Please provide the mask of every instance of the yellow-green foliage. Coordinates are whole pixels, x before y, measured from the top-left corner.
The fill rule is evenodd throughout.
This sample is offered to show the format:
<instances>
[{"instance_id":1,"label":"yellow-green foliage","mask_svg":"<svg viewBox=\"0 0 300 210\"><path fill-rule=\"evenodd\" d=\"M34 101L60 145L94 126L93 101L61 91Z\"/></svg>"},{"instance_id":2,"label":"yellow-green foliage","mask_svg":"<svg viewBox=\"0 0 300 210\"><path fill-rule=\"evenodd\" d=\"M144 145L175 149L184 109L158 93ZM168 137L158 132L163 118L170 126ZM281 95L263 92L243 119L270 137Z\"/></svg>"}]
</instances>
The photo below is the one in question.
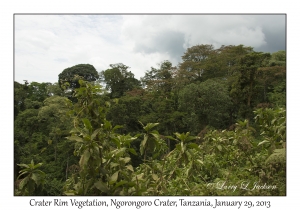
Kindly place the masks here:
<instances>
[{"instance_id":1,"label":"yellow-green foliage","mask_svg":"<svg viewBox=\"0 0 300 210\"><path fill-rule=\"evenodd\" d=\"M285 166L286 164L286 149L284 148L280 149L275 149L273 153L267 158L266 163L268 165L270 165L276 168L281 166Z\"/></svg>"}]
</instances>

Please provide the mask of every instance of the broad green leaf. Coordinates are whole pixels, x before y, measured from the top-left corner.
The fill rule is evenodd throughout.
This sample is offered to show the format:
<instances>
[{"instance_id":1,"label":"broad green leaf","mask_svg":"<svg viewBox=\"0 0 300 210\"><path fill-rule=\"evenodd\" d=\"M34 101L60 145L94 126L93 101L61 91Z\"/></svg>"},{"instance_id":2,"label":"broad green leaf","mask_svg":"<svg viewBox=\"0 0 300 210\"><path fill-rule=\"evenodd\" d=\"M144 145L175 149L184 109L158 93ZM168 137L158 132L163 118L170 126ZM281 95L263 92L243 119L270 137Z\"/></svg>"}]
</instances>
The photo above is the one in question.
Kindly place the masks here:
<instances>
[{"instance_id":1,"label":"broad green leaf","mask_svg":"<svg viewBox=\"0 0 300 210\"><path fill-rule=\"evenodd\" d=\"M116 182L118 178L118 175L119 171L115 172L110 178L111 183L112 182Z\"/></svg>"},{"instance_id":2,"label":"broad green leaf","mask_svg":"<svg viewBox=\"0 0 300 210\"><path fill-rule=\"evenodd\" d=\"M148 135L146 135L145 134L144 139L141 143L141 144L144 148L146 144L148 139Z\"/></svg>"},{"instance_id":3,"label":"broad green leaf","mask_svg":"<svg viewBox=\"0 0 300 210\"><path fill-rule=\"evenodd\" d=\"M121 149L117 149L113 151L112 150L112 154L117 157L119 157L123 155L126 151L126 148L119 148Z\"/></svg>"},{"instance_id":4,"label":"broad green leaf","mask_svg":"<svg viewBox=\"0 0 300 210\"><path fill-rule=\"evenodd\" d=\"M138 122L143 126L141 127L145 127L145 126L142 122L138 120Z\"/></svg>"},{"instance_id":5,"label":"broad green leaf","mask_svg":"<svg viewBox=\"0 0 300 210\"><path fill-rule=\"evenodd\" d=\"M177 143L179 144L176 144L176 149L179 151L181 151L181 144Z\"/></svg>"},{"instance_id":6,"label":"broad green leaf","mask_svg":"<svg viewBox=\"0 0 300 210\"><path fill-rule=\"evenodd\" d=\"M35 170L34 173L39 174L41 176L45 176L45 173L43 171L39 170Z\"/></svg>"},{"instance_id":7,"label":"broad green leaf","mask_svg":"<svg viewBox=\"0 0 300 210\"><path fill-rule=\"evenodd\" d=\"M127 165L126 168L131 171L134 172L133 166L131 165Z\"/></svg>"},{"instance_id":8,"label":"broad green leaf","mask_svg":"<svg viewBox=\"0 0 300 210\"><path fill-rule=\"evenodd\" d=\"M222 147L223 146L219 145L217 147L219 151L222 151Z\"/></svg>"},{"instance_id":9,"label":"broad green leaf","mask_svg":"<svg viewBox=\"0 0 300 210\"><path fill-rule=\"evenodd\" d=\"M26 185L29 180L29 177L28 176L26 177L20 182L19 187L21 189L23 189L25 185Z\"/></svg>"},{"instance_id":10,"label":"broad green leaf","mask_svg":"<svg viewBox=\"0 0 300 210\"><path fill-rule=\"evenodd\" d=\"M135 181L131 181L127 183L127 186L130 187L136 186L136 182ZM135 180L135 177L134 178Z\"/></svg>"},{"instance_id":11,"label":"broad green leaf","mask_svg":"<svg viewBox=\"0 0 300 210\"><path fill-rule=\"evenodd\" d=\"M185 153L186 148L184 144L183 145L183 141L180 143L181 147L181 152L184 153Z\"/></svg>"},{"instance_id":12,"label":"broad green leaf","mask_svg":"<svg viewBox=\"0 0 300 210\"><path fill-rule=\"evenodd\" d=\"M35 169L43 165L43 163L39 163L35 165L34 164L33 169Z\"/></svg>"},{"instance_id":13,"label":"broad green leaf","mask_svg":"<svg viewBox=\"0 0 300 210\"><path fill-rule=\"evenodd\" d=\"M97 188L97 189L103 192L107 193L108 192L108 188L107 185L100 180L98 181L93 185Z\"/></svg>"},{"instance_id":14,"label":"broad green leaf","mask_svg":"<svg viewBox=\"0 0 300 210\"><path fill-rule=\"evenodd\" d=\"M112 130L114 131L118 129L123 128L123 126L119 125L115 125L117 126L114 126Z\"/></svg>"},{"instance_id":15,"label":"broad green leaf","mask_svg":"<svg viewBox=\"0 0 300 210\"><path fill-rule=\"evenodd\" d=\"M186 140L187 141L195 140L197 138L194 136L188 136Z\"/></svg>"},{"instance_id":16,"label":"broad green leaf","mask_svg":"<svg viewBox=\"0 0 300 210\"><path fill-rule=\"evenodd\" d=\"M82 167L86 165L90 157L90 152L87 150L85 150L83 154L83 156L82 154L79 162L80 167Z\"/></svg>"},{"instance_id":17,"label":"broad green leaf","mask_svg":"<svg viewBox=\"0 0 300 210\"><path fill-rule=\"evenodd\" d=\"M189 148L193 148L197 150L200 150L199 145L195 143L189 143L188 146Z\"/></svg>"},{"instance_id":18,"label":"broad green leaf","mask_svg":"<svg viewBox=\"0 0 300 210\"><path fill-rule=\"evenodd\" d=\"M63 193L67 196L74 196L75 195L75 191L67 191L69 192L65 192Z\"/></svg>"},{"instance_id":19,"label":"broad green leaf","mask_svg":"<svg viewBox=\"0 0 300 210\"><path fill-rule=\"evenodd\" d=\"M258 144L257 146L259 146L270 142L267 140L265 140L259 143Z\"/></svg>"},{"instance_id":20,"label":"broad green leaf","mask_svg":"<svg viewBox=\"0 0 300 210\"><path fill-rule=\"evenodd\" d=\"M173 140L178 141L178 140L171 136L164 136L167 138L171 140Z\"/></svg>"},{"instance_id":21,"label":"broad green leaf","mask_svg":"<svg viewBox=\"0 0 300 210\"><path fill-rule=\"evenodd\" d=\"M144 153L145 147L148 137L148 136L145 135L144 140L141 142L140 147L140 152L142 156Z\"/></svg>"},{"instance_id":22,"label":"broad green leaf","mask_svg":"<svg viewBox=\"0 0 300 210\"><path fill-rule=\"evenodd\" d=\"M150 134L154 135L157 134L155 135L160 135L158 131L156 130L154 130L150 132Z\"/></svg>"},{"instance_id":23,"label":"broad green leaf","mask_svg":"<svg viewBox=\"0 0 300 210\"><path fill-rule=\"evenodd\" d=\"M178 139L183 140L184 137L183 134L181 134L177 132L175 133L174 133Z\"/></svg>"},{"instance_id":24,"label":"broad green leaf","mask_svg":"<svg viewBox=\"0 0 300 210\"><path fill-rule=\"evenodd\" d=\"M29 168L30 167L26 164L16 164L21 167Z\"/></svg>"},{"instance_id":25,"label":"broad green leaf","mask_svg":"<svg viewBox=\"0 0 300 210\"><path fill-rule=\"evenodd\" d=\"M132 148L129 148L128 151L133 154L136 155L137 155L136 151Z\"/></svg>"},{"instance_id":26,"label":"broad green leaf","mask_svg":"<svg viewBox=\"0 0 300 210\"><path fill-rule=\"evenodd\" d=\"M271 122L272 126L276 121L277 119L276 118L272 120Z\"/></svg>"},{"instance_id":27,"label":"broad green leaf","mask_svg":"<svg viewBox=\"0 0 300 210\"><path fill-rule=\"evenodd\" d=\"M139 180L143 179L144 173L142 173L138 175L135 177Z\"/></svg>"},{"instance_id":28,"label":"broad green leaf","mask_svg":"<svg viewBox=\"0 0 300 210\"><path fill-rule=\"evenodd\" d=\"M104 120L104 129L110 130L112 127L111 123L109 122L111 121Z\"/></svg>"},{"instance_id":29,"label":"broad green leaf","mask_svg":"<svg viewBox=\"0 0 300 210\"><path fill-rule=\"evenodd\" d=\"M116 183L115 188L116 188L123 185L129 183L127 181L123 180L121 181Z\"/></svg>"},{"instance_id":30,"label":"broad green leaf","mask_svg":"<svg viewBox=\"0 0 300 210\"><path fill-rule=\"evenodd\" d=\"M120 165L118 164L120 163L116 163L112 162L111 164L110 162L110 167L113 168Z\"/></svg>"},{"instance_id":31,"label":"broad green leaf","mask_svg":"<svg viewBox=\"0 0 300 210\"><path fill-rule=\"evenodd\" d=\"M92 127L90 121L86 118L82 119L82 120L84 124L85 128L87 128L90 133L92 131Z\"/></svg>"},{"instance_id":32,"label":"broad green leaf","mask_svg":"<svg viewBox=\"0 0 300 210\"><path fill-rule=\"evenodd\" d=\"M23 175L29 173L29 171L24 171L22 170L18 173L20 173L18 177L16 178L18 179Z\"/></svg>"},{"instance_id":33,"label":"broad green leaf","mask_svg":"<svg viewBox=\"0 0 300 210\"><path fill-rule=\"evenodd\" d=\"M152 135L157 139L161 139L161 135L160 134L151 132Z\"/></svg>"},{"instance_id":34,"label":"broad green leaf","mask_svg":"<svg viewBox=\"0 0 300 210\"><path fill-rule=\"evenodd\" d=\"M155 181L158 180L158 176L156 174L152 174L152 177Z\"/></svg>"},{"instance_id":35,"label":"broad green leaf","mask_svg":"<svg viewBox=\"0 0 300 210\"><path fill-rule=\"evenodd\" d=\"M116 137L118 138L112 138L111 141L116 144L116 145L119 149L121 147L121 143L120 136Z\"/></svg>"},{"instance_id":36,"label":"broad green leaf","mask_svg":"<svg viewBox=\"0 0 300 210\"><path fill-rule=\"evenodd\" d=\"M34 182L37 184L35 185L39 185L39 178L36 173L34 173L31 175L31 179L35 181Z\"/></svg>"},{"instance_id":37,"label":"broad green leaf","mask_svg":"<svg viewBox=\"0 0 300 210\"><path fill-rule=\"evenodd\" d=\"M126 157L123 159L125 163L127 163L132 159L130 157Z\"/></svg>"},{"instance_id":38,"label":"broad green leaf","mask_svg":"<svg viewBox=\"0 0 300 210\"><path fill-rule=\"evenodd\" d=\"M80 142L83 142L83 139L81 137L75 136L71 136L69 137L65 137L69 140Z\"/></svg>"},{"instance_id":39,"label":"broad green leaf","mask_svg":"<svg viewBox=\"0 0 300 210\"><path fill-rule=\"evenodd\" d=\"M101 130L101 128L99 128L95 130L91 136L91 140L93 140Z\"/></svg>"},{"instance_id":40,"label":"broad green leaf","mask_svg":"<svg viewBox=\"0 0 300 210\"><path fill-rule=\"evenodd\" d=\"M125 138L124 142L126 145L130 145L130 143L138 138L139 137L134 136L136 137L132 137L128 135L129 136L125 136L124 140Z\"/></svg>"},{"instance_id":41,"label":"broad green leaf","mask_svg":"<svg viewBox=\"0 0 300 210\"><path fill-rule=\"evenodd\" d=\"M203 165L204 164L203 161L202 161L198 159L196 161Z\"/></svg>"},{"instance_id":42,"label":"broad green leaf","mask_svg":"<svg viewBox=\"0 0 300 210\"><path fill-rule=\"evenodd\" d=\"M145 130L148 132L154 127L158 125L160 123L149 123L144 127L144 131Z\"/></svg>"}]
</instances>

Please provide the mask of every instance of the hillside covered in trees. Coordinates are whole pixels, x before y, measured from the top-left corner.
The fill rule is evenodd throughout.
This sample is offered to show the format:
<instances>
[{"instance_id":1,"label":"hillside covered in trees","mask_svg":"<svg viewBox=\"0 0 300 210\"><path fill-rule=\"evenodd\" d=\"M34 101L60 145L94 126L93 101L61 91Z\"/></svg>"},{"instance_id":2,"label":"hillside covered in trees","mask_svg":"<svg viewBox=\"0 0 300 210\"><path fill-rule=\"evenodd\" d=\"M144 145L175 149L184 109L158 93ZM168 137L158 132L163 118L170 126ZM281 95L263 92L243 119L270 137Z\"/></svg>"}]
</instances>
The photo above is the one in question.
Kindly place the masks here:
<instances>
[{"instance_id":1,"label":"hillside covered in trees","mask_svg":"<svg viewBox=\"0 0 300 210\"><path fill-rule=\"evenodd\" d=\"M286 51L271 53L255 52L252 47L238 46L223 46L217 49L210 45L197 45L187 49L182 58L182 62L176 66L166 60L146 71L144 77L137 79L124 63L111 64L109 69L98 72L91 64L79 64L65 69L59 74L57 83L14 82L14 167L15 195L88 195L92 196L109 195L270 195L286 195ZM238 186L235 190L231 186Z\"/></svg>"}]
</instances>

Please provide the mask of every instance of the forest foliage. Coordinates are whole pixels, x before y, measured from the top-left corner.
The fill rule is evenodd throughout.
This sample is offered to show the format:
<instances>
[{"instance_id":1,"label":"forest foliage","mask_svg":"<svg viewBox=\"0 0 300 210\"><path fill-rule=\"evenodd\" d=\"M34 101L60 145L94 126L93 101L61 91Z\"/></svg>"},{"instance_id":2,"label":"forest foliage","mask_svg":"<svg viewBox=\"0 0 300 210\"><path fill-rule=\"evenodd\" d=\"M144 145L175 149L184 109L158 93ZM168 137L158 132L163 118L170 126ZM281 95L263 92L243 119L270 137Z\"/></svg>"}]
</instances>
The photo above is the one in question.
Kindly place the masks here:
<instances>
[{"instance_id":1,"label":"forest foliage","mask_svg":"<svg viewBox=\"0 0 300 210\"><path fill-rule=\"evenodd\" d=\"M286 56L285 51L270 53L255 52L252 47L238 46L223 46L217 49L210 45L197 45L187 49L182 58L182 62L176 66L166 60L146 71L144 77L136 79L128 66L121 63L111 64L109 69L98 72L91 64L79 64L64 70L59 74L57 83L14 82L14 167L15 195L41 195L45 196L74 195L160 195L286 195ZM230 185L244 186L234 190L223 186Z\"/></svg>"}]
</instances>

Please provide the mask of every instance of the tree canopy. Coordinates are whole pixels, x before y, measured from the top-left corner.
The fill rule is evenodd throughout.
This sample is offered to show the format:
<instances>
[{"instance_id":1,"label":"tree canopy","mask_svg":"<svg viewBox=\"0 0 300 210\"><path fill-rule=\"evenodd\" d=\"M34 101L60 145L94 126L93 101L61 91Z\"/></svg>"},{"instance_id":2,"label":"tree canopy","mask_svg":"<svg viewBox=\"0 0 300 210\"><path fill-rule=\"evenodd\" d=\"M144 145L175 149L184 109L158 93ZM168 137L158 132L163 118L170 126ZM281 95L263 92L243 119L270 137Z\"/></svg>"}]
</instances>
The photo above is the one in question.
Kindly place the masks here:
<instances>
[{"instance_id":1,"label":"tree canopy","mask_svg":"<svg viewBox=\"0 0 300 210\"><path fill-rule=\"evenodd\" d=\"M125 92L141 86L140 81L134 78L134 74L130 71L127 70L131 67L129 67L121 63L116 63L118 64L110 64L110 68L106 70L101 72L100 74L102 78L102 81L106 84L106 88L110 91L111 98L118 98L124 95Z\"/></svg>"},{"instance_id":2,"label":"tree canopy","mask_svg":"<svg viewBox=\"0 0 300 210\"><path fill-rule=\"evenodd\" d=\"M78 81L81 79L91 82L95 81L100 78L99 77L98 73L93 65L87 64L80 64L64 69L58 76L58 83L61 89L65 91L66 92L71 91L72 95L73 94L75 89L80 87L80 85Z\"/></svg>"}]
</instances>

